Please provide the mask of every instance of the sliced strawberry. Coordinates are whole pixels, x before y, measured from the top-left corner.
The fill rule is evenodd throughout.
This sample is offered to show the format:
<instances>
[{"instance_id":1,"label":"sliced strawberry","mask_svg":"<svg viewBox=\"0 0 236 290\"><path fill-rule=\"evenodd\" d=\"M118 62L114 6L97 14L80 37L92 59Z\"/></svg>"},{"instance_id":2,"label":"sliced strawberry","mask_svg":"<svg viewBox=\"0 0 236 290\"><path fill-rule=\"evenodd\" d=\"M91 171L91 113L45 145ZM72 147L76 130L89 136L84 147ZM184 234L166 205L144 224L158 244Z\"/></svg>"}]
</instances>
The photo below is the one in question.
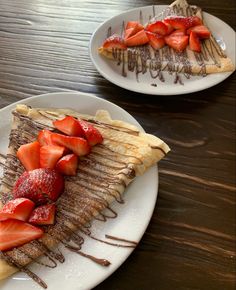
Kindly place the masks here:
<instances>
[{"instance_id":1,"label":"sliced strawberry","mask_svg":"<svg viewBox=\"0 0 236 290\"><path fill-rule=\"evenodd\" d=\"M176 35L183 35L181 36L186 35L186 30L184 29L178 29L174 31L170 34L171 36Z\"/></svg>"},{"instance_id":2,"label":"sliced strawberry","mask_svg":"<svg viewBox=\"0 0 236 290\"><path fill-rule=\"evenodd\" d=\"M61 120L57 120L53 122L53 125L60 131L66 134L66 135L73 136L82 136L83 134L81 127L77 120L73 117L72 116L68 116Z\"/></svg>"},{"instance_id":3,"label":"sliced strawberry","mask_svg":"<svg viewBox=\"0 0 236 290\"><path fill-rule=\"evenodd\" d=\"M156 21L156 22L149 24L146 29L148 29L146 30L154 33L157 33L162 36L167 35L168 31L168 28L164 22L160 21Z\"/></svg>"},{"instance_id":4,"label":"sliced strawberry","mask_svg":"<svg viewBox=\"0 0 236 290\"><path fill-rule=\"evenodd\" d=\"M13 194L14 198L22 197L29 198L37 204L41 204L46 203L49 201L56 201L57 199L64 189L64 179L62 175L58 171L51 169L39 168L41 169L36 169L31 171L25 172L19 177L14 186L13 190Z\"/></svg>"},{"instance_id":5,"label":"sliced strawberry","mask_svg":"<svg viewBox=\"0 0 236 290\"><path fill-rule=\"evenodd\" d=\"M126 45L131 47L132 46L137 46L146 44L149 40L147 36L145 31L143 30L142 30L138 32L134 35L125 40Z\"/></svg>"},{"instance_id":6,"label":"sliced strawberry","mask_svg":"<svg viewBox=\"0 0 236 290\"><path fill-rule=\"evenodd\" d=\"M193 31L191 31L189 38L189 48L193 51L197 52L201 52L201 44L199 38L195 32Z\"/></svg>"},{"instance_id":7,"label":"sliced strawberry","mask_svg":"<svg viewBox=\"0 0 236 290\"><path fill-rule=\"evenodd\" d=\"M40 167L43 168L49 168L53 169L55 166L58 160L62 157L65 152L65 147L61 146L53 145L45 145L40 148Z\"/></svg>"},{"instance_id":8,"label":"sliced strawberry","mask_svg":"<svg viewBox=\"0 0 236 290\"><path fill-rule=\"evenodd\" d=\"M192 30L193 31L194 31L200 39L205 39L210 38L211 34L209 30L208 30L206 26L202 25L199 25L192 27L187 30L187 34L190 34Z\"/></svg>"},{"instance_id":9,"label":"sliced strawberry","mask_svg":"<svg viewBox=\"0 0 236 290\"><path fill-rule=\"evenodd\" d=\"M79 120L80 125L83 131L83 133L87 140L90 146L94 146L95 145L103 142L103 138L101 134L94 126L83 120Z\"/></svg>"},{"instance_id":10,"label":"sliced strawberry","mask_svg":"<svg viewBox=\"0 0 236 290\"><path fill-rule=\"evenodd\" d=\"M3 207L0 212L0 221L2 221L8 219L15 219L19 220L26 221L31 213L35 205L32 201L26 198L16 198L16 199L8 201Z\"/></svg>"},{"instance_id":11,"label":"sliced strawberry","mask_svg":"<svg viewBox=\"0 0 236 290\"><path fill-rule=\"evenodd\" d=\"M84 138L67 136L61 134L53 133L52 138L53 142L59 145L59 146L63 146L69 149L78 156L83 156L89 154L91 149L89 144L88 143Z\"/></svg>"},{"instance_id":12,"label":"sliced strawberry","mask_svg":"<svg viewBox=\"0 0 236 290\"><path fill-rule=\"evenodd\" d=\"M13 220L9 220L1 221L0 224L0 251L2 251L9 250L15 247L20 246L31 241L39 238L43 236L43 232L41 229L29 224L22 221L17 220Z\"/></svg>"},{"instance_id":13,"label":"sliced strawberry","mask_svg":"<svg viewBox=\"0 0 236 290\"><path fill-rule=\"evenodd\" d=\"M41 146L46 145L56 145L54 144L53 143L51 137L52 132L46 129L42 130L41 130L38 135L38 139L37 137L39 143L40 143Z\"/></svg>"},{"instance_id":14,"label":"sliced strawberry","mask_svg":"<svg viewBox=\"0 0 236 290\"><path fill-rule=\"evenodd\" d=\"M175 29L187 29L193 26L199 25L203 23L202 22L200 18L196 16L185 17L177 16L171 16L167 18L166 17L164 21L169 24Z\"/></svg>"},{"instance_id":15,"label":"sliced strawberry","mask_svg":"<svg viewBox=\"0 0 236 290\"><path fill-rule=\"evenodd\" d=\"M105 40L103 44L103 48L107 50L112 51L112 49L125 49L127 48L125 42L124 44L124 40L119 36L115 34L111 36Z\"/></svg>"},{"instance_id":16,"label":"sliced strawberry","mask_svg":"<svg viewBox=\"0 0 236 290\"><path fill-rule=\"evenodd\" d=\"M155 33L149 32L147 32L147 35L149 39L149 43L153 48L154 49L156 50L162 48L165 44L165 42L164 37Z\"/></svg>"},{"instance_id":17,"label":"sliced strawberry","mask_svg":"<svg viewBox=\"0 0 236 290\"><path fill-rule=\"evenodd\" d=\"M179 52L181 52L186 48L188 44L188 40L189 38L188 36L180 35L168 35L170 36L166 36L165 39L166 44L174 49Z\"/></svg>"},{"instance_id":18,"label":"sliced strawberry","mask_svg":"<svg viewBox=\"0 0 236 290\"><path fill-rule=\"evenodd\" d=\"M40 167L39 156L40 145L38 141L36 141L31 143L25 144L20 146L17 152L17 156L27 171L28 170L32 170Z\"/></svg>"},{"instance_id":19,"label":"sliced strawberry","mask_svg":"<svg viewBox=\"0 0 236 290\"><path fill-rule=\"evenodd\" d=\"M166 23L164 19L163 22L166 26L167 27L167 31L166 35L169 35L174 29L167 21Z\"/></svg>"},{"instance_id":20,"label":"sliced strawberry","mask_svg":"<svg viewBox=\"0 0 236 290\"><path fill-rule=\"evenodd\" d=\"M137 21L129 21L126 26L125 30L124 39L126 39L140 31L144 29L143 25L142 25Z\"/></svg>"},{"instance_id":21,"label":"sliced strawberry","mask_svg":"<svg viewBox=\"0 0 236 290\"><path fill-rule=\"evenodd\" d=\"M38 207L34 209L29 218L29 223L35 224L38 225L50 225L54 224L56 208L55 204L46 204L48 205L43 205Z\"/></svg>"},{"instance_id":22,"label":"sliced strawberry","mask_svg":"<svg viewBox=\"0 0 236 290\"><path fill-rule=\"evenodd\" d=\"M64 156L57 162L56 167L56 169L61 173L65 175L69 175L73 176L76 175L77 167L78 163L78 159L77 155L73 154L69 154Z\"/></svg>"}]
</instances>

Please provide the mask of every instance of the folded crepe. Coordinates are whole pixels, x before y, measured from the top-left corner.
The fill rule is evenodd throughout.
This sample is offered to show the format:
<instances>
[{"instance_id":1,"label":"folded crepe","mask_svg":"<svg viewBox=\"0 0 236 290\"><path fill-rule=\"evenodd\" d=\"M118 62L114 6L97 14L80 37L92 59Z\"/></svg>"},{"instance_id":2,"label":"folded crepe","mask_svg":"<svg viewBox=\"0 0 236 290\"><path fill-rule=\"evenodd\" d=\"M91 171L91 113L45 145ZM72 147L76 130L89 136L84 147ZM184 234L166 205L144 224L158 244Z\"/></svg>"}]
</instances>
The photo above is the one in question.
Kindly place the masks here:
<instances>
[{"instance_id":1,"label":"folded crepe","mask_svg":"<svg viewBox=\"0 0 236 290\"><path fill-rule=\"evenodd\" d=\"M138 175L142 174L149 168L165 156L170 148L161 140L154 136L140 131L137 127L122 121L112 119L107 111L100 110L93 116L84 115L68 109L38 108L31 108L25 105L18 105L13 112L13 120L7 157L5 161L2 183L0 189L0 207L12 198L11 191L15 182L24 170L16 155L17 150L21 145L32 141L36 139L39 131L43 129L55 130L51 121L63 118L68 115L86 120L94 125L101 133L104 139L103 143L93 147L91 153L80 160L78 167L78 174L74 177L65 177L65 189L57 202L57 215L55 225L47 226L43 237L3 253L0 262L0 280L9 276L19 269L28 273L35 279L34 275L26 270L26 265L44 254L51 259L59 258L53 250L58 244L70 241L82 243L76 235L79 231L85 232L87 224L94 219L105 219L115 214L109 206L115 200L121 203L123 193L130 182Z\"/></svg>"},{"instance_id":2,"label":"folded crepe","mask_svg":"<svg viewBox=\"0 0 236 290\"><path fill-rule=\"evenodd\" d=\"M155 50L148 44L141 46L133 47L129 47L125 50L112 51L105 49L102 45L98 50L98 52L105 57L111 60L116 61L119 63L123 62L129 71L144 72L149 68L153 71L165 71L183 73L187 75L203 75L215 73L233 71L235 67L231 59L226 55L211 33L211 37L202 41L202 51L199 53L194 52L187 47L182 53L177 52L170 47L166 46L159 50ZM186 0L176 0L159 15L150 20L150 22L163 19L170 15L183 16L197 16L202 20L204 25L207 26L207 24L204 20L201 8L188 4ZM125 71L124 66L122 71Z\"/></svg>"}]
</instances>

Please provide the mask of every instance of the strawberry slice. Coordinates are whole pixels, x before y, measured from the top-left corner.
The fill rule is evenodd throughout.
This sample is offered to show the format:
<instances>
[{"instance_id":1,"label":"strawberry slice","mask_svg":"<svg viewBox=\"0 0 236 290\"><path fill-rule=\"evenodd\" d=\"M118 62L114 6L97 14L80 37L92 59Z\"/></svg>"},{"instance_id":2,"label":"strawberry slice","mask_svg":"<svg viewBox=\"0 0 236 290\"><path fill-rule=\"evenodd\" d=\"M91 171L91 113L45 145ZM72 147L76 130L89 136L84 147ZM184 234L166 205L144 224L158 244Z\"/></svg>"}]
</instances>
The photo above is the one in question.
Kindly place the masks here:
<instances>
[{"instance_id":1,"label":"strawberry slice","mask_svg":"<svg viewBox=\"0 0 236 290\"><path fill-rule=\"evenodd\" d=\"M77 155L73 154L69 154L64 156L57 162L56 167L56 169L61 173L65 175L68 175L75 176L76 174L78 162L78 158Z\"/></svg>"},{"instance_id":2,"label":"strawberry slice","mask_svg":"<svg viewBox=\"0 0 236 290\"><path fill-rule=\"evenodd\" d=\"M186 33L185 29L178 29L174 31L170 34L171 36L176 35L183 35L181 36L186 35Z\"/></svg>"},{"instance_id":3,"label":"strawberry slice","mask_svg":"<svg viewBox=\"0 0 236 290\"><path fill-rule=\"evenodd\" d=\"M88 144L87 140L83 139L84 138L67 136L61 134L55 133L53 133L52 138L53 142L60 146L63 146L69 149L78 156L83 156L89 154L91 149L89 144Z\"/></svg>"},{"instance_id":4,"label":"strawberry slice","mask_svg":"<svg viewBox=\"0 0 236 290\"><path fill-rule=\"evenodd\" d=\"M187 30L187 34L190 34L192 30L193 31L194 31L200 39L206 39L210 38L211 34L209 30L208 30L206 26L202 25L199 25L192 27Z\"/></svg>"},{"instance_id":5,"label":"strawberry slice","mask_svg":"<svg viewBox=\"0 0 236 290\"><path fill-rule=\"evenodd\" d=\"M149 31L155 33L156 33L163 36L166 35L167 35L168 31L168 27L166 26L164 22L160 21L155 21L157 22L152 23L147 26L147 31Z\"/></svg>"},{"instance_id":6,"label":"strawberry slice","mask_svg":"<svg viewBox=\"0 0 236 290\"><path fill-rule=\"evenodd\" d=\"M39 156L40 145L38 141L36 141L31 143L25 144L20 146L17 152L17 156L27 171L28 170L32 170L40 167Z\"/></svg>"},{"instance_id":7,"label":"strawberry slice","mask_svg":"<svg viewBox=\"0 0 236 290\"><path fill-rule=\"evenodd\" d=\"M28 198L33 201L37 204L43 204L49 201L56 201L57 199L64 189L64 179L62 175L58 171L51 169L39 168L41 169L36 169L31 171L27 171L22 174L18 179L15 184L13 190L13 194L14 198L23 197Z\"/></svg>"},{"instance_id":8,"label":"strawberry slice","mask_svg":"<svg viewBox=\"0 0 236 290\"><path fill-rule=\"evenodd\" d=\"M101 134L94 126L83 120L79 120L80 125L83 131L83 133L88 142L90 146L94 146L95 145L103 142L103 138Z\"/></svg>"},{"instance_id":9,"label":"strawberry slice","mask_svg":"<svg viewBox=\"0 0 236 290\"><path fill-rule=\"evenodd\" d=\"M56 145L54 144L53 143L51 137L52 132L46 129L44 129L40 131L38 135L38 139L37 137L39 143L40 143L41 146L48 145Z\"/></svg>"},{"instance_id":10,"label":"strawberry slice","mask_svg":"<svg viewBox=\"0 0 236 290\"><path fill-rule=\"evenodd\" d=\"M55 204L46 204L48 205L43 205L38 207L34 209L30 216L29 220L29 224L30 223L38 225L50 225L54 224L56 208Z\"/></svg>"},{"instance_id":11,"label":"strawberry slice","mask_svg":"<svg viewBox=\"0 0 236 290\"><path fill-rule=\"evenodd\" d=\"M159 35L155 33L149 32L147 32L147 35L149 39L149 43L153 48L154 49L156 50L162 48L164 45L165 47L165 41L163 37L164 36Z\"/></svg>"},{"instance_id":12,"label":"strawberry slice","mask_svg":"<svg viewBox=\"0 0 236 290\"><path fill-rule=\"evenodd\" d=\"M193 31L191 31L189 38L189 48L193 51L197 52L201 52L201 44L199 38L195 32Z\"/></svg>"},{"instance_id":13,"label":"strawberry slice","mask_svg":"<svg viewBox=\"0 0 236 290\"><path fill-rule=\"evenodd\" d=\"M132 46L137 46L146 44L149 40L147 36L145 31L143 30L142 30L138 32L134 35L125 40L125 43L126 45L131 47Z\"/></svg>"},{"instance_id":14,"label":"strawberry slice","mask_svg":"<svg viewBox=\"0 0 236 290\"><path fill-rule=\"evenodd\" d=\"M168 35L170 36L166 36L165 39L166 44L174 49L179 52L181 52L187 47L188 43L188 41L189 37L184 35Z\"/></svg>"},{"instance_id":15,"label":"strawberry slice","mask_svg":"<svg viewBox=\"0 0 236 290\"><path fill-rule=\"evenodd\" d=\"M167 21L166 23L164 19L163 22L166 26L167 27L167 31L166 35L169 35L174 29Z\"/></svg>"},{"instance_id":16,"label":"strawberry slice","mask_svg":"<svg viewBox=\"0 0 236 290\"><path fill-rule=\"evenodd\" d=\"M83 134L81 127L79 123L75 118L71 116L68 116L61 120L57 120L53 122L53 125L60 131L66 134L66 135L73 136L82 136Z\"/></svg>"},{"instance_id":17,"label":"strawberry slice","mask_svg":"<svg viewBox=\"0 0 236 290\"><path fill-rule=\"evenodd\" d=\"M16 198L16 199L8 201L3 207L0 212L0 221L2 221L8 219L15 219L19 220L26 221L31 213L35 205L32 201L26 198Z\"/></svg>"},{"instance_id":18,"label":"strawberry slice","mask_svg":"<svg viewBox=\"0 0 236 290\"><path fill-rule=\"evenodd\" d=\"M1 221L0 224L0 251L2 251L9 250L15 247L20 246L31 241L39 238L43 236L43 232L41 229L29 224L22 221L17 220L13 220L9 220Z\"/></svg>"},{"instance_id":19,"label":"strawberry slice","mask_svg":"<svg viewBox=\"0 0 236 290\"><path fill-rule=\"evenodd\" d=\"M187 29L193 26L200 25L202 24L202 20L197 16L184 17L178 16L171 16L167 18L166 17L164 21L169 24L175 29Z\"/></svg>"},{"instance_id":20,"label":"strawberry slice","mask_svg":"<svg viewBox=\"0 0 236 290\"><path fill-rule=\"evenodd\" d=\"M137 21L129 21L126 26L125 31L124 39L126 39L140 31L144 29L143 25L142 25Z\"/></svg>"},{"instance_id":21,"label":"strawberry slice","mask_svg":"<svg viewBox=\"0 0 236 290\"><path fill-rule=\"evenodd\" d=\"M45 145L40 148L40 167L43 168L49 168L53 169L55 166L58 160L62 157L65 152L65 147L54 145Z\"/></svg>"},{"instance_id":22,"label":"strawberry slice","mask_svg":"<svg viewBox=\"0 0 236 290\"><path fill-rule=\"evenodd\" d=\"M111 36L106 39L103 44L103 48L109 51L112 51L112 49L125 49L127 48L125 42L124 44L124 40L118 35L115 34Z\"/></svg>"}]
</instances>

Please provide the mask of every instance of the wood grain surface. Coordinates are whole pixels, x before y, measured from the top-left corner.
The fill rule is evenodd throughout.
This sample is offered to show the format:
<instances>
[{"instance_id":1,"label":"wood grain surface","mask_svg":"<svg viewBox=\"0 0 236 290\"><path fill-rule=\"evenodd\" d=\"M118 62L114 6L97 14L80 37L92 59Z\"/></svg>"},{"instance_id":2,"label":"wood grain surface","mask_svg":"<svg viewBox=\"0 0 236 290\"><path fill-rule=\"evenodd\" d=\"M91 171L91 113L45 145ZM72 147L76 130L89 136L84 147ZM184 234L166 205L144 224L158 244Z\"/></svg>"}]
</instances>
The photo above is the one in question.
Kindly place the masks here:
<instances>
[{"instance_id":1,"label":"wood grain surface","mask_svg":"<svg viewBox=\"0 0 236 290\"><path fill-rule=\"evenodd\" d=\"M235 114L236 106L235 73L223 82L209 89L192 94L176 96L150 96L125 90L110 83L96 71L89 57L88 46L91 35L98 25L112 16L131 8L155 4L169 4L169 1L131 0L61 0L0 0L0 108L19 100L42 93L75 90L93 93L100 97L111 101L125 109L137 119L147 132L157 135L168 143L173 150L159 165L160 184L158 201L151 221L138 247L128 259L112 276L95 288L97 290L128 290L145 289L170 290L174 289L229 290L235 289L235 243L236 189L235 178L236 174L235 145ZM205 11L217 16L235 29L235 2L231 0L202 0L189 3L200 5Z\"/></svg>"}]
</instances>

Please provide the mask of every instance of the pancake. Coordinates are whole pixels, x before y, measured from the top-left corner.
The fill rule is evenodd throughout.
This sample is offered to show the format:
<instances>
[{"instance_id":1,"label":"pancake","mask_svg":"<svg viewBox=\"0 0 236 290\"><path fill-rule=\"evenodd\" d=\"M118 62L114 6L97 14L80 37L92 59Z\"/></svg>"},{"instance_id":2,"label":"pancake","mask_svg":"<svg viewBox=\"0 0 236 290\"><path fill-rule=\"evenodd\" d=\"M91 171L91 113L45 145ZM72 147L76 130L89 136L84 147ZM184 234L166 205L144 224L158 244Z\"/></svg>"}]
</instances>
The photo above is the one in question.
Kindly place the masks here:
<instances>
[{"instance_id":1,"label":"pancake","mask_svg":"<svg viewBox=\"0 0 236 290\"><path fill-rule=\"evenodd\" d=\"M69 115L81 119L86 120L99 130L103 137L103 143L93 147L90 154L81 158L79 163L77 176L65 177L65 190L57 201L57 213L55 225L43 227L45 232L42 238L32 241L21 246L1 253L0 266L0 280L8 277L19 270L24 271L45 288L45 283L25 266L43 255L49 258L52 264L57 260L63 262L63 256L55 252L55 247L60 243L70 248L70 241L80 249L84 241L79 232L89 234L88 226L93 219L104 220L115 217L116 213L110 208L110 204L115 201L123 203L122 197L126 188L135 177L144 173L149 168L164 157L169 152L169 147L160 139L152 135L140 131L137 127L119 120L112 120L107 111L99 110L95 116L84 115L68 109L40 108L31 108L25 105L18 105L13 112L13 120L8 151L4 164L3 176L0 189L0 207L12 198L11 190L18 177L25 171L16 155L19 146L31 142L36 139L39 131L43 129L54 131L53 121ZM99 261L103 264L107 261Z\"/></svg>"}]
</instances>

